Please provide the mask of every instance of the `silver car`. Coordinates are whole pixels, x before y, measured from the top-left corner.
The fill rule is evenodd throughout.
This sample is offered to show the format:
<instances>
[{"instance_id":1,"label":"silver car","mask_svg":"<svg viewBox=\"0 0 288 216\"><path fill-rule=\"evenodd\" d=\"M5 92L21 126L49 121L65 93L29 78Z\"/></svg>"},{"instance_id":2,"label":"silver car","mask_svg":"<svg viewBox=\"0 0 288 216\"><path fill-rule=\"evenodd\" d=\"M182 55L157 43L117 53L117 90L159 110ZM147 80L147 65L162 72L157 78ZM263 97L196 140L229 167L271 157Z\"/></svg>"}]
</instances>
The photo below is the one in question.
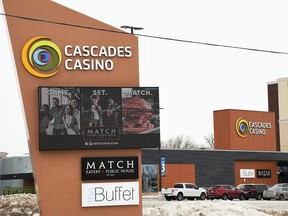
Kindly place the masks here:
<instances>
[{"instance_id":1,"label":"silver car","mask_svg":"<svg viewBox=\"0 0 288 216\"><path fill-rule=\"evenodd\" d=\"M267 190L264 190L263 195L263 199L265 200L269 200L273 199L282 200L288 199L288 183L281 183L279 184L275 184L274 186Z\"/></svg>"}]
</instances>

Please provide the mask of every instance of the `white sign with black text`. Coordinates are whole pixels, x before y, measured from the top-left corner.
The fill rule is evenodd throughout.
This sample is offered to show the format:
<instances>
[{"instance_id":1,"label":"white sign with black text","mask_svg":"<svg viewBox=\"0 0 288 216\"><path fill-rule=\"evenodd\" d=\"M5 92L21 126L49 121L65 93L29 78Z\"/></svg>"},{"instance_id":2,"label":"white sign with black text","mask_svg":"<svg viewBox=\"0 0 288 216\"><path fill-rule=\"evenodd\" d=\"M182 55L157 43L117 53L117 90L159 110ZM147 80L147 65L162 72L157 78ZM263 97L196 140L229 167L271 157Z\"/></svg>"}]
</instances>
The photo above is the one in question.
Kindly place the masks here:
<instances>
[{"instance_id":1,"label":"white sign with black text","mask_svg":"<svg viewBox=\"0 0 288 216\"><path fill-rule=\"evenodd\" d=\"M139 182L114 182L112 183L82 183L82 207L108 206L129 205L139 205Z\"/></svg>"},{"instance_id":2,"label":"white sign with black text","mask_svg":"<svg viewBox=\"0 0 288 216\"><path fill-rule=\"evenodd\" d=\"M240 169L240 178L255 178L255 170L253 169Z\"/></svg>"}]
</instances>

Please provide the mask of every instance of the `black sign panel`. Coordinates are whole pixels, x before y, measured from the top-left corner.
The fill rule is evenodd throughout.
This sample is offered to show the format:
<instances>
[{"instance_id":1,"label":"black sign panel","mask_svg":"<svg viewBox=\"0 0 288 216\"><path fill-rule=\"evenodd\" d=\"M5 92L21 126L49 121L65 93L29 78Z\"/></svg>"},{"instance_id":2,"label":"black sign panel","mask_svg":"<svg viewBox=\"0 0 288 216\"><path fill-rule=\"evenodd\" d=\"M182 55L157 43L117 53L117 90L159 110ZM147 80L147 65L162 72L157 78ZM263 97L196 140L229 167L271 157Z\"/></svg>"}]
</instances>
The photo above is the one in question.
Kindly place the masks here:
<instances>
[{"instance_id":1,"label":"black sign panel","mask_svg":"<svg viewBox=\"0 0 288 216\"><path fill-rule=\"evenodd\" d=\"M114 157L108 158L104 157L102 158L83 158L81 159L82 167L82 180L104 180L111 179L138 179L138 157Z\"/></svg>"},{"instance_id":2,"label":"black sign panel","mask_svg":"<svg viewBox=\"0 0 288 216\"><path fill-rule=\"evenodd\" d=\"M160 144L159 95L159 87L39 87L39 150L68 150L118 148L157 148Z\"/></svg>"},{"instance_id":3,"label":"black sign panel","mask_svg":"<svg viewBox=\"0 0 288 216\"><path fill-rule=\"evenodd\" d=\"M271 178L271 170L269 169L257 169L257 178Z\"/></svg>"}]
</instances>

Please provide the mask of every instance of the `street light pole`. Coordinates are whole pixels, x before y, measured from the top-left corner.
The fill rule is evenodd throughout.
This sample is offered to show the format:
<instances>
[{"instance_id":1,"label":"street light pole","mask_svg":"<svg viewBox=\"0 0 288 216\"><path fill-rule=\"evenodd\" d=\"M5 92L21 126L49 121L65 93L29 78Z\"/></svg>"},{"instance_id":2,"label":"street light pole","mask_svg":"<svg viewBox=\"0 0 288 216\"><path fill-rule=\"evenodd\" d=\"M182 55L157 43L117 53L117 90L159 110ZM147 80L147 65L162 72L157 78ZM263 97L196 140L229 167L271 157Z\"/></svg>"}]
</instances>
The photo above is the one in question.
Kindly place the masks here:
<instances>
[{"instance_id":1,"label":"street light pole","mask_svg":"<svg viewBox=\"0 0 288 216\"><path fill-rule=\"evenodd\" d=\"M127 29L130 29L130 33L133 34L134 34L134 30L141 30L145 29L141 27L136 27L124 25L119 28Z\"/></svg>"}]
</instances>

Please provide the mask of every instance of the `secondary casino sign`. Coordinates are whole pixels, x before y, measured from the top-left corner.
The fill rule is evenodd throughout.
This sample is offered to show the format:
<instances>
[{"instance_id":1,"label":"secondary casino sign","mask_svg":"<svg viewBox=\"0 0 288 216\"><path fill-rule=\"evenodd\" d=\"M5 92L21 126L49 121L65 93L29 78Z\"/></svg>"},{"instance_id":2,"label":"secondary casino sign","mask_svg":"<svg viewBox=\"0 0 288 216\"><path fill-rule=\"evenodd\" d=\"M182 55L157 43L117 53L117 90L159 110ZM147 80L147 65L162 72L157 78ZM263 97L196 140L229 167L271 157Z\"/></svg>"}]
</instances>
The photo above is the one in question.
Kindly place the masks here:
<instances>
[{"instance_id":1,"label":"secondary casino sign","mask_svg":"<svg viewBox=\"0 0 288 216\"><path fill-rule=\"evenodd\" d=\"M268 132L266 131L272 128L272 124L273 123L269 122L249 121L244 118L240 117L236 122L236 131L239 137L244 138L248 136L249 135L264 135Z\"/></svg>"}]
</instances>

